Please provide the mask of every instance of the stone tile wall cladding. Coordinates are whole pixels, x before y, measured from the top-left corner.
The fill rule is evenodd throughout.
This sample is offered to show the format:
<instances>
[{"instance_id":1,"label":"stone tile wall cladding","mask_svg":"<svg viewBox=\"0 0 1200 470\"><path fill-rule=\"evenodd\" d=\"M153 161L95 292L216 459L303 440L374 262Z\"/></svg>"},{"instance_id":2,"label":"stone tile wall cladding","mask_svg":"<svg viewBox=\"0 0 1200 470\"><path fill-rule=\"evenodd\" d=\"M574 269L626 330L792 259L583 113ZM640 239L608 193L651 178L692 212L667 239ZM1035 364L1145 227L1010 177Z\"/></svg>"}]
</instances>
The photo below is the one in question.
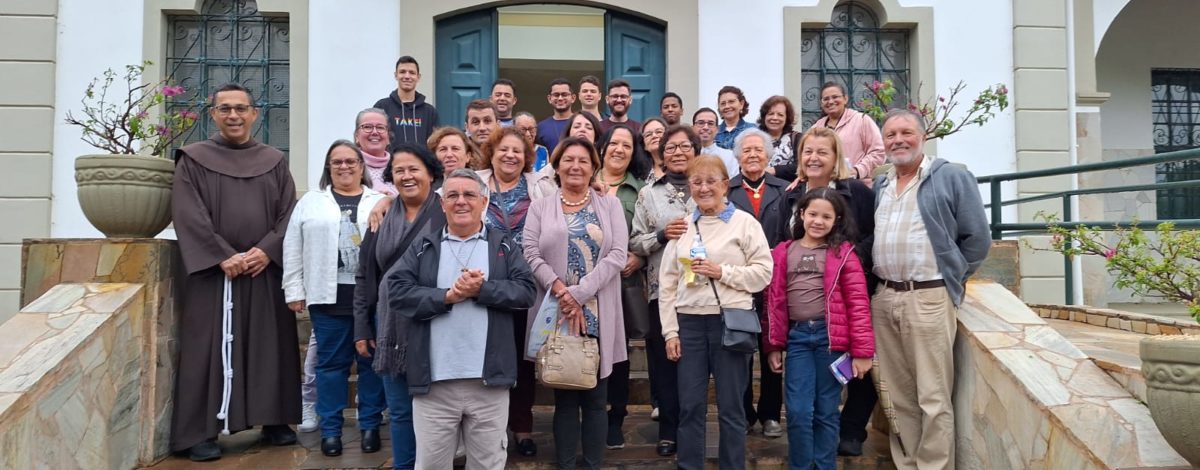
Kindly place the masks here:
<instances>
[{"instance_id":1,"label":"stone tile wall cladding","mask_svg":"<svg viewBox=\"0 0 1200 470\"><path fill-rule=\"evenodd\" d=\"M955 350L956 367L955 404L958 468L1062 468L1085 469L1154 467L1186 467L1187 463L1167 444L1152 421L1146 407L1014 295L996 283L974 281L968 285L967 296L958 314L959 326Z\"/></svg>"},{"instance_id":2,"label":"stone tile wall cladding","mask_svg":"<svg viewBox=\"0 0 1200 470\"><path fill-rule=\"evenodd\" d=\"M142 375L140 413L146 419L145 430L138 442L137 458L139 462L148 463L167 455L177 354L177 323L178 299L175 294L176 271L183 271L175 241L152 239L36 239L25 241L22 252L22 305L29 304L59 283L139 283L144 288L141 311L145 312L133 326L138 329L137 336L145 339L136 343L141 349L139 370Z\"/></svg>"},{"instance_id":3,"label":"stone tile wall cladding","mask_svg":"<svg viewBox=\"0 0 1200 470\"><path fill-rule=\"evenodd\" d=\"M108 284L59 284L0 326L0 468L11 469L43 468L129 469L139 464L138 448L145 440L145 431L151 424L143 413L144 379L142 372L145 293L141 284L112 283Z\"/></svg>"}]
</instances>

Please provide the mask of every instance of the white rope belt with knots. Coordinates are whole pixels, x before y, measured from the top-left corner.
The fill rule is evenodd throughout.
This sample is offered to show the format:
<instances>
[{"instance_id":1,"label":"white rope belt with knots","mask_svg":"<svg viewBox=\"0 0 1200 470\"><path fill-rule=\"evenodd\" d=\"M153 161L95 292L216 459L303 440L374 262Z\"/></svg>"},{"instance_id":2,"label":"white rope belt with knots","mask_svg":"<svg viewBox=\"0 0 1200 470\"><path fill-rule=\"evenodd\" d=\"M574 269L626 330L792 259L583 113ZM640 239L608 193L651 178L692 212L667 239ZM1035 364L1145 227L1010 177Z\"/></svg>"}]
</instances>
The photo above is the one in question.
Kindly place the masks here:
<instances>
[{"instance_id":1,"label":"white rope belt with knots","mask_svg":"<svg viewBox=\"0 0 1200 470\"><path fill-rule=\"evenodd\" d=\"M223 371L223 389L221 406L216 418L223 421L222 435L230 435L228 413L232 388L233 369L232 362L233 325L232 312L233 308L231 280L227 275L224 280L223 298L222 339L221 351Z\"/></svg>"}]
</instances>

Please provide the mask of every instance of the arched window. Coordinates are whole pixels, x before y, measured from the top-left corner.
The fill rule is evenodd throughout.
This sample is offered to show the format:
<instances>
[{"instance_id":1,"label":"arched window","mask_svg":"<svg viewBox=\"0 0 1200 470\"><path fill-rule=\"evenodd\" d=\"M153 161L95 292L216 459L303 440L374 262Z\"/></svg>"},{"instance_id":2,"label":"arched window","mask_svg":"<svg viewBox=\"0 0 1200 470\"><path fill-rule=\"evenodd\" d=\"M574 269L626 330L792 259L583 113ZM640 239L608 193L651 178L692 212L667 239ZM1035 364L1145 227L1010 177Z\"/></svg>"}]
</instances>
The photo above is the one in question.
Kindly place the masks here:
<instances>
[{"instance_id":1,"label":"arched window","mask_svg":"<svg viewBox=\"0 0 1200 470\"><path fill-rule=\"evenodd\" d=\"M287 17L260 15L255 0L206 0L199 15L170 15L166 52L165 72L186 89L187 93L173 99L167 106L168 110L181 108L205 109L206 101L212 90L227 82L240 83L252 92L260 114L252 134L256 140L287 152L289 145L289 23ZM179 146L206 139L216 131L215 124L203 114L193 129L179 142Z\"/></svg>"},{"instance_id":2,"label":"arched window","mask_svg":"<svg viewBox=\"0 0 1200 470\"><path fill-rule=\"evenodd\" d=\"M831 22L823 28L802 30L801 52L802 86L801 121L802 129L807 129L821 116L820 103L820 85L830 81L844 84L850 96L849 107L856 107L859 102L869 96L870 83L890 79L897 90L896 102L903 103L908 99L910 88L909 53L909 29L883 29L876 14L862 3L851 0L841 3L834 8Z\"/></svg>"}]
</instances>

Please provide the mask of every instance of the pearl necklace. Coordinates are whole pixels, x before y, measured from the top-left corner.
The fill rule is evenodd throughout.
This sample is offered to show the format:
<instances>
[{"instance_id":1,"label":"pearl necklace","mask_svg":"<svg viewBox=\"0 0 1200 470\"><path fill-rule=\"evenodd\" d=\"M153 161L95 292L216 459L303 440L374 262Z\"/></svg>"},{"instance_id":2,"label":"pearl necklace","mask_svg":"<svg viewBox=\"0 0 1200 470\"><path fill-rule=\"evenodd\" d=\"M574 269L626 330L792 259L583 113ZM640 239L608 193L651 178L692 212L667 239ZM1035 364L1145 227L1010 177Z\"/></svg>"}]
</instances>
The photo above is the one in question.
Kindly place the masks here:
<instances>
[{"instance_id":1,"label":"pearl necklace","mask_svg":"<svg viewBox=\"0 0 1200 470\"><path fill-rule=\"evenodd\" d=\"M560 192L560 199L563 204L569 207L576 207L584 205L590 200L590 192L585 194L583 199L576 202L571 202L565 199L565 193Z\"/></svg>"}]
</instances>

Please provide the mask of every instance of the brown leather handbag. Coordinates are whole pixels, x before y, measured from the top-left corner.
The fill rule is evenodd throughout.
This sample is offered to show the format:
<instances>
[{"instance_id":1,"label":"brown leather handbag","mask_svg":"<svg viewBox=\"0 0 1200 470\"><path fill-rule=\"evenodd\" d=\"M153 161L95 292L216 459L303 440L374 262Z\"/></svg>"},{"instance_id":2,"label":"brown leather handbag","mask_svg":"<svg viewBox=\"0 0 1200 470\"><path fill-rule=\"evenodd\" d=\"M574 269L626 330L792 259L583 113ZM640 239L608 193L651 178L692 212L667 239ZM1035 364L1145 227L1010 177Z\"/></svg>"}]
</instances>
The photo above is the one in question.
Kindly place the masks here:
<instances>
[{"instance_id":1,"label":"brown leather handbag","mask_svg":"<svg viewBox=\"0 0 1200 470\"><path fill-rule=\"evenodd\" d=\"M597 386L600 356L598 342L596 338L586 336L560 335L560 329L556 328L553 333L537 353L536 370L536 377L542 384L550 388L568 390L590 390Z\"/></svg>"}]
</instances>

